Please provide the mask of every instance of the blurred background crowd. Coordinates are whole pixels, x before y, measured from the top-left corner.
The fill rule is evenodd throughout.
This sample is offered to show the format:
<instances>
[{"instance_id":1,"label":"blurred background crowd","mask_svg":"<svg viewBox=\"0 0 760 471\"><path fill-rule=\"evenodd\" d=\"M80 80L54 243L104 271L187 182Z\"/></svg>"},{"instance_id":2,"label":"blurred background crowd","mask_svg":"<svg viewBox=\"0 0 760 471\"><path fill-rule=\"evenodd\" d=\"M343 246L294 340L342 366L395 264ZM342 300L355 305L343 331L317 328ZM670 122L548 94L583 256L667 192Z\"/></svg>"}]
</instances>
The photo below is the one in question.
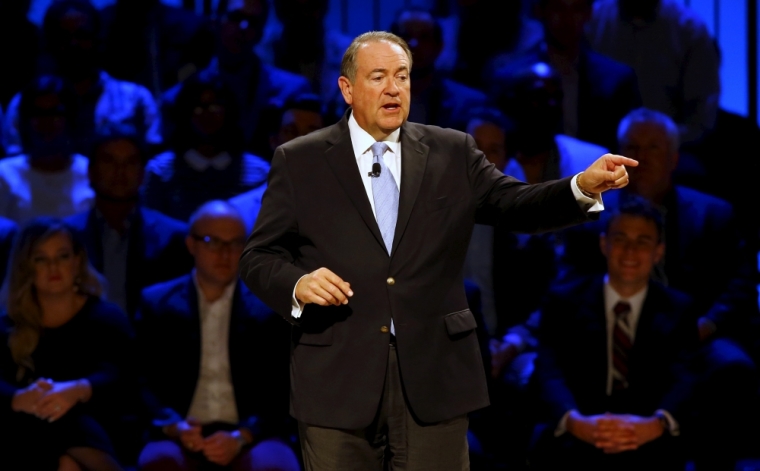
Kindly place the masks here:
<instances>
[{"instance_id":1,"label":"blurred background crowd","mask_svg":"<svg viewBox=\"0 0 760 471\"><path fill-rule=\"evenodd\" d=\"M30 21L31 0L0 0L0 126L0 277L4 315L0 317L0 469L116 470L121 469L300 469L296 427L288 415L289 327L237 280L238 261L258 213L275 147L339 121L347 111L337 86L341 58L352 37L325 24L329 0L115 0L54 0L32 10L40 24ZM471 134L488 160L507 174L532 183L575 175L608 150L639 160L626 189L603 195L605 209L598 221L556 233L528 236L476 224L463 273L471 309L476 315L492 405L471 415L469 441L473 470L572 469L760 469L760 400L756 362L760 362L758 164L760 132L754 121L721 108L720 51L702 18L677 0L430 0L404 3L381 27L406 39L413 54L410 121L454 128ZM604 443L606 425L615 422L631 433Z\"/></svg>"}]
</instances>

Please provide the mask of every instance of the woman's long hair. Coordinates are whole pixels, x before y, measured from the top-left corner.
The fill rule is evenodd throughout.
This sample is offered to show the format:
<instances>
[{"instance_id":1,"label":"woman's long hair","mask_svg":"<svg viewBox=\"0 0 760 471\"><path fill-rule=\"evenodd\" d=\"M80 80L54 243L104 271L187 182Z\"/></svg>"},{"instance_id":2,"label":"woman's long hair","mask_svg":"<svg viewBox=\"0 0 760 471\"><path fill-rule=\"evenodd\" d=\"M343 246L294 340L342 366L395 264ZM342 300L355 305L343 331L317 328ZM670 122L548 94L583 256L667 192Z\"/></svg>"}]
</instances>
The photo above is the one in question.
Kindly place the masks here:
<instances>
[{"instance_id":1,"label":"woman's long hair","mask_svg":"<svg viewBox=\"0 0 760 471\"><path fill-rule=\"evenodd\" d=\"M0 295L12 324L9 337L9 346L14 362L18 365L17 380L21 381L27 372L35 370L32 355L38 345L42 328L43 313L38 301L34 284L35 266L32 258L35 251L40 245L56 234L64 234L72 241L73 256L78 256L80 261L74 287L79 293L100 297L103 285L100 276L90 265L84 245L71 228L60 219L41 217L29 221L15 238L8 267L8 273Z\"/></svg>"}]
</instances>

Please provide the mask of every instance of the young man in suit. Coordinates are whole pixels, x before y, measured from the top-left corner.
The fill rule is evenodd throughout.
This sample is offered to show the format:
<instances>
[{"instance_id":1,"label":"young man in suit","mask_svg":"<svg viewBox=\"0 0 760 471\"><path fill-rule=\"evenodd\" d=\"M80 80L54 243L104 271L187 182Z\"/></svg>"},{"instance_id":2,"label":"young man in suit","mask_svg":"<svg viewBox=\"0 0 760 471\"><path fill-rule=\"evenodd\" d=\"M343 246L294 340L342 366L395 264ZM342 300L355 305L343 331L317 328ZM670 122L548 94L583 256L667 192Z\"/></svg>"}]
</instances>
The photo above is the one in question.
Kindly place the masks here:
<instances>
[{"instance_id":1,"label":"young man in suit","mask_svg":"<svg viewBox=\"0 0 760 471\"><path fill-rule=\"evenodd\" d=\"M627 184L625 165L636 165L634 160L606 154L581 174L551 183L529 186L496 170L476 148L472 138L460 132L406 122L410 103L411 54L404 40L388 32L370 32L357 37L344 54L339 85L344 99L352 108L339 123L286 143L275 152L268 186L256 224L241 261L241 276L251 290L293 325L291 363L291 412L299 421L306 467L317 470L381 470L383 466L440 470L467 469L467 413L488 405L486 381L475 333L476 321L467 306L462 277L462 266L474 220L530 232L545 231L585 221L600 192Z\"/></svg>"},{"instance_id":2,"label":"young man in suit","mask_svg":"<svg viewBox=\"0 0 760 471\"><path fill-rule=\"evenodd\" d=\"M237 280L238 261L244 245L246 232L241 216L234 207L224 201L212 201L202 206L192 217L186 243L195 260L195 268L191 274L147 288L144 292L137 322L140 368L143 379L143 395L153 423L152 440L143 450L139 458L140 469L147 470L217 469L258 470L264 469L299 470L297 459L286 443L271 438L287 432L287 348L288 326Z\"/></svg>"},{"instance_id":3,"label":"young man in suit","mask_svg":"<svg viewBox=\"0 0 760 471\"><path fill-rule=\"evenodd\" d=\"M174 278L188 271L193 264L184 243L187 228L187 224L140 205L138 200L139 190L142 183L147 155L142 139L129 126L106 126L96 134L88 169L90 183L95 193L94 208L70 217L66 221L81 235L93 265L108 281L107 296L133 318L140 292L144 287Z\"/></svg>"},{"instance_id":4,"label":"young man in suit","mask_svg":"<svg viewBox=\"0 0 760 471\"><path fill-rule=\"evenodd\" d=\"M561 469L580 468L592 470L682 469L685 463L680 447L680 426L685 416L684 404L692 387L693 375L689 372L691 353L698 341L690 297L649 280L651 271L665 253L662 220L659 212L644 200L638 199L621 208L610 218L607 230L600 238L600 247L607 260L607 276L580 280L555 288L541 310L536 378L541 398L546 405L547 423L537 447L535 464L541 469Z\"/></svg>"}]
</instances>

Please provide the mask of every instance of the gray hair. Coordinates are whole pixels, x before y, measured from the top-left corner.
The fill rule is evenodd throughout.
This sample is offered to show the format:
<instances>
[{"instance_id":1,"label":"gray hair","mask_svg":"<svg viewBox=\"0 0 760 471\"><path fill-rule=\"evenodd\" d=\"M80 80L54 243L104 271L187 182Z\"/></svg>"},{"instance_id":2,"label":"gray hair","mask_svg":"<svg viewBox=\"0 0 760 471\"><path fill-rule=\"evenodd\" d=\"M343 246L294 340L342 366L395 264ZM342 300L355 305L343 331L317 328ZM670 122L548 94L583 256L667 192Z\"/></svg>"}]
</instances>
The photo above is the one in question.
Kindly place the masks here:
<instances>
[{"instance_id":1,"label":"gray hair","mask_svg":"<svg viewBox=\"0 0 760 471\"><path fill-rule=\"evenodd\" d=\"M188 224L191 233L193 232L197 223L203 218L208 216L213 217L231 217L239 220L245 228L245 223L241 213L237 207L225 200L212 200L203 204L190 216Z\"/></svg>"},{"instance_id":2,"label":"gray hair","mask_svg":"<svg viewBox=\"0 0 760 471\"><path fill-rule=\"evenodd\" d=\"M680 136L678 128L674 121L668 116L661 112L642 107L629 112L622 120L619 125L617 133L618 143L623 141L631 126L638 123L649 123L657 125L663 128L666 132L671 151L676 152L680 145Z\"/></svg>"},{"instance_id":3,"label":"gray hair","mask_svg":"<svg viewBox=\"0 0 760 471\"><path fill-rule=\"evenodd\" d=\"M411 72L412 64L412 53L406 41L400 37L392 33L384 31L370 31L357 36L351 43L344 54L341 62L340 75L348 78L351 83L354 83L358 67L356 62L356 58L359 48L366 44L374 42L388 42L400 46L405 52L409 61L409 72Z\"/></svg>"}]
</instances>

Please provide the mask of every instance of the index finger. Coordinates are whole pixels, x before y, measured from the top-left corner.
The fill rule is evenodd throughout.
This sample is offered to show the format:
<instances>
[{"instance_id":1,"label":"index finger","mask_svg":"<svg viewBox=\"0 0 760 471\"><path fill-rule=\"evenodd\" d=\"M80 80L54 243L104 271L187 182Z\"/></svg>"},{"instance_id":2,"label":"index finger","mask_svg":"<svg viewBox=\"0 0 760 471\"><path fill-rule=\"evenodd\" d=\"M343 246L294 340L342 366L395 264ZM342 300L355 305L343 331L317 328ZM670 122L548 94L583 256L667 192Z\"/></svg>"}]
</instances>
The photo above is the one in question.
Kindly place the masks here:
<instances>
[{"instance_id":1,"label":"index finger","mask_svg":"<svg viewBox=\"0 0 760 471\"><path fill-rule=\"evenodd\" d=\"M624 156L613 154L607 154L607 159L611 162L616 165L623 165L631 167L635 167L638 166L638 161Z\"/></svg>"}]
</instances>

